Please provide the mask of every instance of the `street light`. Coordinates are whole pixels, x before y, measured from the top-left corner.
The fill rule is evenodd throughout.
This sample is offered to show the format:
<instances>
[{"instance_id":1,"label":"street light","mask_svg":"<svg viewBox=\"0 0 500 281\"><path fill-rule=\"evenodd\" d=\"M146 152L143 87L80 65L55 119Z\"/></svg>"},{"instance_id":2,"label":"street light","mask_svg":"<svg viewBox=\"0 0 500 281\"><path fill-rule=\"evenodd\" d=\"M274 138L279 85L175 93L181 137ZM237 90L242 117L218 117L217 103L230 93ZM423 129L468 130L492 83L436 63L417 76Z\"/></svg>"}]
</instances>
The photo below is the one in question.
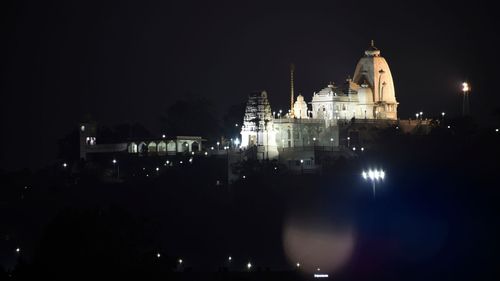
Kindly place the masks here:
<instances>
[{"instance_id":1,"label":"street light","mask_svg":"<svg viewBox=\"0 0 500 281\"><path fill-rule=\"evenodd\" d=\"M334 144L334 139L332 138L330 138L332 150L333 152Z\"/></svg>"},{"instance_id":2,"label":"street light","mask_svg":"<svg viewBox=\"0 0 500 281\"><path fill-rule=\"evenodd\" d=\"M373 195L375 199L376 191L376 182L384 180L385 176L385 172L382 170L376 170L378 169L371 170L371 169L367 171L363 171L362 174L363 179L368 180L370 180L372 184L373 194Z\"/></svg>"},{"instance_id":3,"label":"street light","mask_svg":"<svg viewBox=\"0 0 500 281\"><path fill-rule=\"evenodd\" d=\"M350 146L350 137L347 137L347 141L348 143L347 144L349 148Z\"/></svg>"},{"instance_id":4,"label":"street light","mask_svg":"<svg viewBox=\"0 0 500 281\"><path fill-rule=\"evenodd\" d=\"M469 114L469 96L470 88L468 83L467 82L463 82L462 84L463 100L463 112L462 112L464 116L468 114Z\"/></svg>"},{"instance_id":5,"label":"street light","mask_svg":"<svg viewBox=\"0 0 500 281\"><path fill-rule=\"evenodd\" d=\"M247 269L250 270L252 266L252 265L249 261L247 264Z\"/></svg>"},{"instance_id":6,"label":"street light","mask_svg":"<svg viewBox=\"0 0 500 281\"><path fill-rule=\"evenodd\" d=\"M115 159L113 159L112 162L114 167L116 167L116 173L118 179L119 177L119 165L117 163L119 162Z\"/></svg>"},{"instance_id":7,"label":"street light","mask_svg":"<svg viewBox=\"0 0 500 281\"><path fill-rule=\"evenodd\" d=\"M65 168L67 167L67 163L63 163L62 165L64 169Z\"/></svg>"}]
</instances>

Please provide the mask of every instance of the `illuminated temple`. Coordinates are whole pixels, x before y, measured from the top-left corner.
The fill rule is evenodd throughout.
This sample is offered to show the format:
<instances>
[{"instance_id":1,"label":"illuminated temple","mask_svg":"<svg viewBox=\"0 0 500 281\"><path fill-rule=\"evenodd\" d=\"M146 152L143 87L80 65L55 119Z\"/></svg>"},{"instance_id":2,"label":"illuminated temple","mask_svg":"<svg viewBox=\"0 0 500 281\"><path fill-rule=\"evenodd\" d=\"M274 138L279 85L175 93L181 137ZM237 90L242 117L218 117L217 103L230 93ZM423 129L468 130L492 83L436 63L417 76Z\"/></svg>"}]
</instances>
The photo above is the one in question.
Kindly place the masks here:
<instances>
[{"instance_id":1,"label":"illuminated temple","mask_svg":"<svg viewBox=\"0 0 500 281\"><path fill-rule=\"evenodd\" d=\"M387 62L372 42L358 62L351 78L346 79L340 86L330 83L322 89L312 93L312 98L308 101L300 94L294 99L294 66L290 68L291 86L291 94L290 109L286 112L273 112L269 103L266 92L250 94L241 132L241 148L255 150L257 159L277 159L288 164L301 162L301 166L314 166L318 156L318 151L342 153L349 153L358 149L364 149L363 145L369 141L363 138L364 132L374 127L397 126L398 122L397 110L398 104L396 97L392 73Z\"/></svg>"}]
</instances>

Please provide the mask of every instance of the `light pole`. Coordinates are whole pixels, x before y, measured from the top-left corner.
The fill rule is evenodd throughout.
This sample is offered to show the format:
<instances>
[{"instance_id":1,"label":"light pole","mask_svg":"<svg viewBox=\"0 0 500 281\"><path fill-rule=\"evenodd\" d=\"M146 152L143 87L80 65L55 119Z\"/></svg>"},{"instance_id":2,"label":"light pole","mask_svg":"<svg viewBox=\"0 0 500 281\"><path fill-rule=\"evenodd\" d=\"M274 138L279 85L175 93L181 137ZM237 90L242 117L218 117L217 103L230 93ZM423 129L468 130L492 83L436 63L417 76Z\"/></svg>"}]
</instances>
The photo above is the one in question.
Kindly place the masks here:
<instances>
[{"instance_id":1,"label":"light pole","mask_svg":"<svg viewBox=\"0 0 500 281\"><path fill-rule=\"evenodd\" d=\"M115 159L113 159L112 162L114 167L116 167L116 171L117 179L119 178L119 168L118 161Z\"/></svg>"},{"instance_id":2,"label":"light pole","mask_svg":"<svg viewBox=\"0 0 500 281\"><path fill-rule=\"evenodd\" d=\"M380 181L384 180L385 176L385 172L382 170L376 170L378 169L371 170L370 168L370 170L362 172L362 176L364 180L370 180L372 184L373 194L374 199L376 195L376 184L380 179Z\"/></svg>"},{"instance_id":3,"label":"light pole","mask_svg":"<svg viewBox=\"0 0 500 281\"><path fill-rule=\"evenodd\" d=\"M302 159L300 160L301 166L301 174L303 174L303 164L304 160Z\"/></svg>"},{"instance_id":4,"label":"light pole","mask_svg":"<svg viewBox=\"0 0 500 281\"><path fill-rule=\"evenodd\" d=\"M331 146L333 152L334 146L334 139L332 138L330 140L331 142Z\"/></svg>"},{"instance_id":5,"label":"light pole","mask_svg":"<svg viewBox=\"0 0 500 281\"><path fill-rule=\"evenodd\" d=\"M469 96L470 88L468 83L467 82L463 82L462 84L463 98L463 116L469 115L470 114L469 101Z\"/></svg>"},{"instance_id":6,"label":"light pole","mask_svg":"<svg viewBox=\"0 0 500 281\"><path fill-rule=\"evenodd\" d=\"M350 137L347 137L347 145L349 149L350 146Z\"/></svg>"}]
</instances>

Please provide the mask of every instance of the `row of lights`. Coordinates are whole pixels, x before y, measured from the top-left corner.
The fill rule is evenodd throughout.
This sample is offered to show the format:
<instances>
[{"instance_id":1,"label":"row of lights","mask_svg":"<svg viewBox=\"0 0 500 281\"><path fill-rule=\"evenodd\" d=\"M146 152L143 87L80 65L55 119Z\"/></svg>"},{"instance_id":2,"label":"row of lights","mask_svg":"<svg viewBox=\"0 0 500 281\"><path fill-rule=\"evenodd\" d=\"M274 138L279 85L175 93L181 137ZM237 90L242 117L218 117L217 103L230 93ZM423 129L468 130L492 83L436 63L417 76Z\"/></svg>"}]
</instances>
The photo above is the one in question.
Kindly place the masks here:
<instances>
[{"instance_id":1,"label":"row of lights","mask_svg":"<svg viewBox=\"0 0 500 281\"><path fill-rule=\"evenodd\" d=\"M253 267L252 263L250 261L246 264L246 268L249 270ZM178 263L180 267L183 263L184 262L182 258L179 258L177 262L179 262ZM231 263L233 260L232 256L229 256L228 258L228 262ZM157 258L161 258L161 253L158 252L156 255ZM298 261L296 264L297 269L298 267L299 269L301 265ZM320 271L320 269L321 268L317 267L317 271Z\"/></svg>"}]
</instances>

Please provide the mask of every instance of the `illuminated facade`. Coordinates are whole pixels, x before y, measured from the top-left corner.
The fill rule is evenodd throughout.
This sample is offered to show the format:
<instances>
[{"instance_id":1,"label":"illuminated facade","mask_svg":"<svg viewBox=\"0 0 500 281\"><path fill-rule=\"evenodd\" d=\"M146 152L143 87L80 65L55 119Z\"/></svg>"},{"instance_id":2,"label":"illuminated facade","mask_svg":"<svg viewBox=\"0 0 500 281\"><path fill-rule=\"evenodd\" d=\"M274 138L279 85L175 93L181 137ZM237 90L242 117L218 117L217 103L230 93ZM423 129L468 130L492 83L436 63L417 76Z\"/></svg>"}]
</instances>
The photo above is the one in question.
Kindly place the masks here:
<instances>
[{"instance_id":1,"label":"illuminated facade","mask_svg":"<svg viewBox=\"0 0 500 281\"><path fill-rule=\"evenodd\" d=\"M302 95L298 95L287 114L283 115L273 115L265 93L250 95L244 119L244 125L241 131L242 149L257 148L262 155L278 155L282 158L286 153L288 161L299 161L304 159L312 159L314 164L314 151L319 149L339 152L341 147L349 147L349 133L347 127L355 123L364 123L373 126L392 124L397 122L397 103L392 75L387 62L382 56L372 41L369 47L356 65L353 78L348 78L340 86L330 83L320 91L313 93L309 106ZM290 96L293 101L294 95L294 68L291 68L291 87ZM313 152L308 155L304 152L309 150ZM264 156L258 158L275 158Z\"/></svg>"}]
</instances>

